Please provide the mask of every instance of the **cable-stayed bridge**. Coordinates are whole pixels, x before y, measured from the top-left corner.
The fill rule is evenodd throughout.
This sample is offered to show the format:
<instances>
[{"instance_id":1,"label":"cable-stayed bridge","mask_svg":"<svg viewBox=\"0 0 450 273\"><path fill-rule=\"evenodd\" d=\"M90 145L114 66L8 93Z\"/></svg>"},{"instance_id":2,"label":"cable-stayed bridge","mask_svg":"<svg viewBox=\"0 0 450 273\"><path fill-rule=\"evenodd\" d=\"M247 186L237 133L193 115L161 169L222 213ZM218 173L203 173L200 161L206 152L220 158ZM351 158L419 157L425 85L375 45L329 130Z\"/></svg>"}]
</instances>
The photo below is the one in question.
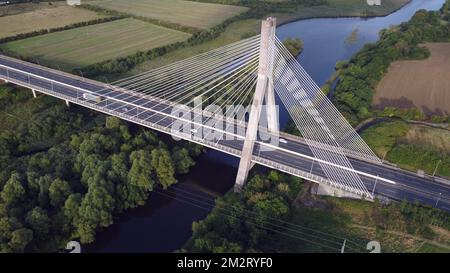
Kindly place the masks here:
<instances>
[{"instance_id":1,"label":"cable-stayed bridge","mask_svg":"<svg viewBox=\"0 0 450 273\"><path fill-rule=\"evenodd\" d=\"M275 20L271 18L262 22L262 34L169 65L107 84L87 79L0 55L0 79L32 89L34 95L39 92L107 114L233 155L241 158L236 181L236 192L243 187L251 166L256 163L318 183L321 191L338 196L348 196L371 199L376 195L398 200L416 201L450 211L450 184L438 182L430 177L423 177L382 163L328 99L295 59L275 36ZM302 137L297 137L279 132L277 102L281 102L293 120Z\"/></svg>"}]
</instances>

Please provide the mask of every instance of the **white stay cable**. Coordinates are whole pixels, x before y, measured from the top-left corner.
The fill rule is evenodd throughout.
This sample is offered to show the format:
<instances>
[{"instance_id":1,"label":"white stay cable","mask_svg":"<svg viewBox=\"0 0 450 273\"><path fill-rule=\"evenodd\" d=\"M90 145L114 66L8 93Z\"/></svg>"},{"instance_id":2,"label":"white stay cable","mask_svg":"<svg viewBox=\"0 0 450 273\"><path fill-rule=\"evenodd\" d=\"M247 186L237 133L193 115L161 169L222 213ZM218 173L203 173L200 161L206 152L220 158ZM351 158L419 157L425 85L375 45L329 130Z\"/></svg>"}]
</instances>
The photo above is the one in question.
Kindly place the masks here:
<instances>
[{"instance_id":1,"label":"white stay cable","mask_svg":"<svg viewBox=\"0 0 450 273\"><path fill-rule=\"evenodd\" d=\"M175 63L171 63L167 65L138 74L122 79L116 81L111 84L119 86L121 85L147 78L149 75L153 75L157 76L159 72L160 73L164 73L164 72L173 70L177 65L182 67L189 68L193 63L197 63L199 58L207 58L216 56L218 54L222 54L223 51L230 50L237 47L240 48L248 44L252 44L260 39L260 35L256 35L258 36L251 37L247 39L235 42L225 46L205 52L177 62Z\"/></svg>"},{"instance_id":2,"label":"white stay cable","mask_svg":"<svg viewBox=\"0 0 450 273\"><path fill-rule=\"evenodd\" d=\"M314 155L320 159L353 169L350 163L330 132L317 110L315 108L304 88L295 75L284 57L279 53L278 48L273 48L276 55L274 75L274 84L277 86L276 90L291 115ZM325 164L321 164L322 169L326 174L329 179L341 185L353 188L362 194L370 195L365 186L357 175L339 168L330 166ZM309 140L327 144L327 149L316 148ZM305 110L300 113L296 109ZM298 114L302 114L301 118Z\"/></svg>"},{"instance_id":3,"label":"white stay cable","mask_svg":"<svg viewBox=\"0 0 450 273\"><path fill-rule=\"evenodd\" d=\"M320 110L321 114L326 118L324 119L337 141L343 148L356 152L361 156L377 163L382 163L379 159L362 139L359 135L347 121L320 89L297 61L288 51L279 39L277 37L276 42L277 46L281 53L285 58L287 62L296 73L297 77L301 78L304 85L308 87L307 91L314 95L316 99L315 101L321 104L316 105L316 109Z\"/></svg>"}]
</instances>

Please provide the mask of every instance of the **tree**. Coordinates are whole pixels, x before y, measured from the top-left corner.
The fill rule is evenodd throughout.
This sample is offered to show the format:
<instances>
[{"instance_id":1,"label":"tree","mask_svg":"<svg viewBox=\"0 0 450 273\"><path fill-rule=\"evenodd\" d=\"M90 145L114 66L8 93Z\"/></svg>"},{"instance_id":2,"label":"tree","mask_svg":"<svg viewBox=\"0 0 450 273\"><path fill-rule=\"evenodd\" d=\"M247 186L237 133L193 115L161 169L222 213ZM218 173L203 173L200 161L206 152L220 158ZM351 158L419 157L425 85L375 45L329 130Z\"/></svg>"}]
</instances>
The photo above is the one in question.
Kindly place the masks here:
<instances>
[{"instance_id":1,"label":"tree","mask_svg":"<svg viewBox=\"0 0 450 273\"><path fill-rule=\"evenodd\" d=\"M12 232L11 237L11 239L8 245L11 249L12 252L23 252L27 246L33 239L33 231L29 229L25 228L21 228Z\"/></svg>"},{"instance_id":2,"label":"tree","mask_svg":"<svg viewBox=\"0 0 450 273\"><path fill-rule=\"evenodd\" d=\"M129 179L131 184L140 188L146 191L151 191L155 182L152 179L152 170L155 168L152 164L152 158L147 151L143 150L139 150L132 153L130 157L131 163L131 168L128 174Z\"/></svg>"},{"instance_id":3,"label":"tree","mask_svg":"<svg viewBox=\"0 0 450 273\"><path fill-rule=\"evenodd\" d=\"M74 223L78 220L79 216L79 208L81 204L82 197L80 193L70 194L69 196L65 202L63 212L64 210L64 215Z\"/></svg>"},{"instance_id":4,"label":"tree","mask_svg":"<svg viewBox=\"0 0 450 273\"><path fill-rule=\"evenodd\" d=\"M188 173L189 169L193 166L195 165L195 161L190 157L189 152L186 148L183 148L175 147L173 151L172 158L174 162L175 167L178 174L183 174Z\"/></svg>"},{"instance_id":5,"label":"tree","mask_svg":"<svg viewBox=\"0 0 450 273\"><path fill-rule=\"evenodd\" d=\"M39 207L36 207L27 213L25 220L27 224L28 224L38 237L43 238L45 238L49 231L50 225L50 220L48 216L46 211Z\"/></svg>"},{"instance_id":6,"label":"tree","mask_svg":"<svg viewBox=\"0 0 450 273\"><path fill-rule=\"evenodd\" d=\"M10 240L13 231L22 227L21 223L14 217L0 217L0 252L2 252L3 248L7 247L7 245Z\"/></svg>"},{"instance_id":7,"label":"tree","mask_svg":"<svg viewBox=\"0 0 450 273\"><path fill-rule=\"evenodd\" d=\"M302 52L303 48L303 41L297 38L288 38L283 41L283 44L292 55L292 56L296 57Z\"/></svg>"},{"instance_id":8,"label":"tree","mask_svg":"<svg viewBox=\"0 0 450 273\"><path fill-rule=\"evenodd\" d=\"M25 190L20 180L21 178L18 173L13 173L10 178L6 183L3 189L0 194L1 197L5 203L5 204L9 205L13 205L19 202L24 200L25 196Z\"/></svg>"},{"instance_id":9,"label":"tree","mask_svg":"<svg viewBox=\"0 0 450 273\"><path fill-rule=\"evenodd\" d=\"M130 157L131 163L131 168L128 174L129 183L125 190L128 197L126 201L125 208L134 207L138 205L143 205L147 198L149 192L153 189L155 182L153 178L153 169L150 155L147 151L143 150L139 150L132 153Z\"/></svg>"},{"instance_id":10,"label":"tree","mask_svg":"<svg viewBox=\"0 0 450 273\"><path fill-rule=\"evenodd\" d=\"M94 239L95 234L97 229L107 227L113 223L112 213L114 210L114 200L104 185L106 184L106 181L99 180L92 183L90 183L88 192L84 197L81 203L79 210L78 220L76 224L78 228L78 232L80 236L80 241L83 243L91 243Z\"/></svg>"},{"instance_id":11,"label":"tree","mask_svg":"<svg viewBox=\"0 0 450 273\"><path fill-rule=\"evenodd\" d=\"M151 154L152 159L151 161L151 165L156 172L159 183L165 188L177 182L174 177L175 171L171 157L169 152L164 149L160 148L158 149L154 149Z\"/></svg>"},{"instance_id":12,"label":"tree","mask_svg":"<svg viewBox=\"0 0 450 273\"><path fill-rule=\"evenodd\" d=\"M119 129L121 124L122 124L121 120L119 118L111 116L107 116L109 117L106 117L106 128L111 129Z\"/></svg>"},{"instance_id":13,"label":"tree","mask_svg":"<svg viewBox=\"0 0 450 273\"><path fill-rule=\"evenodd\" d=\"M53 180L49 175L45 175L41 177L40 177L38 181L39 189L38 200L39 206L44 208L48 207L49 201L49 189L53 181Z\"/></svg>"},{"instance_id":14,"label":"tree","mask_svg":"<svg viewBox=\"0 0 450 273\"><path fill-rule=\"evenodd\" d=\"M70 185L67 181L59 180L61 179L57 179L50 185L49 190L49 196L51 205L58 208L62 206L66 200L68 196L72 193Z\"/></svg>"}]
</instances>

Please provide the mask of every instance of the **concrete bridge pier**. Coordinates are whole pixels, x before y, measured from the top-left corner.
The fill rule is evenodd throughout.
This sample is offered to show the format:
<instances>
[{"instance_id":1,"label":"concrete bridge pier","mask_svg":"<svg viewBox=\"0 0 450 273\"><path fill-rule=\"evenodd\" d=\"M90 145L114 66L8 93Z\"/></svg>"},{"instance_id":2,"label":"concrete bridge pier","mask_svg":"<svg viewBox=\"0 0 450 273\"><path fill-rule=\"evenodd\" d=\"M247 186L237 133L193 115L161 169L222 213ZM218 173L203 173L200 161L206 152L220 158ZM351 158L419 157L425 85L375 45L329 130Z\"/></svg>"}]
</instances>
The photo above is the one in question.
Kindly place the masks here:
<instances>
[{"instance_id":1,"label":"concrete bridge pier","mask_svg":"<svg viewBox=\"0 0 450 273\"><path fill-rule=\"evenodd\" d=\"M270 103L274 104L268 106L267 116L268 115L269 130L274 131L278 130L278 122L275 109L275 99L271 82L271 60L269 60L269 51L275 39L275 33L276 19L270 17L263 21L262 20L261 33L260 52L258 74L257 82L252 104L244 143L240 162L235 184L234 191L239 192L241 191L247 179L249 171L252 166L252 157L254 146L257 136L257 131L259 124L263 101L266 97L266 104Z\"/></svg>"},{"instance_id":2,"label":"concrete bridge pier","mask_svg":"<svg viewBox=\"0 0 450 273\"><path fill-rule=\"evenodd\" d=\"M70 105L70 104L69 100L65 100L66 105L69 109Z\"/></svg>"},{"instance_id":3,"label":"concrete bridge pier","mask_svg":"<svg viewBox=\"0 0 450 273\"><path fill-rule=\"evenodd\" d=\"M34 98L37 98L37 94L35 89L32 89L32 93Z\"/></svg>"}]
</instances>

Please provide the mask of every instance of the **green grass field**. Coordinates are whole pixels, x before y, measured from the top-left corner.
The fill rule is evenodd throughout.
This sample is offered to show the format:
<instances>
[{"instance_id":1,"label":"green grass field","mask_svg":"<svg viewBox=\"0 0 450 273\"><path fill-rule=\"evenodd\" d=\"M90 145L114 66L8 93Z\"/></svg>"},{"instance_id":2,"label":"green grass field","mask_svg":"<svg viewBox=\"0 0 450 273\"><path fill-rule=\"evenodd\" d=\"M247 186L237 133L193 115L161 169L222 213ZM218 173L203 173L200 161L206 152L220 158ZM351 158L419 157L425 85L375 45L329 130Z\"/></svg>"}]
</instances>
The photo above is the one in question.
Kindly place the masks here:
<instances>
[{"instance_id":1,"label":"green grass field","mask_svg":"<svg viewBox=\"0 0 450 273\"><path fill-rule=\"evenodd\" d=\"M33 11L14 15L0 17L0 38L11 36L22 33L26 33L38 30L65 26L72 24L106 17L105 15L101 15L95 12L79 8L67 6L60 6L58 7L54 7L38 9Z\"/></svg>"},{"instance_id":2,"label":"green grass field","mask_svg":"<svg viewBox=\"0 0 450 273\"><path fill-rule=\"evenodd\" d=\"M218 24L227 19L243 12L248 8L235 6L176 0L103 0L101 1L90 1L85 3L107 9L149 18L175 23L181 25L202 29L211 27Z\"/></svg>"},{"instance_id":3,"label":"green grass field","mask_svg":"<svg viewBox=\"0 0 450 273\"><path fill-rule=\"evenodd\" d=\"M449 218L440 217L436 214L430 214L428 219L424 215L425 210L412 209L408 212L402 212L401 205L394 203L388 206L383 206L378 203L341 198L323 197L304 197L309 206L299 204L292 212L292 223L304 227L323 232L323 237L319 234L312 232L301 235L304 240L310 240L334 248L334 250L313 244L304 243L300 240L291 240L299 235L298 231L292 229L287 231L292 237L288 237L284 235L275 235L278 248L282 252L311 252L318 251L339 252L342 245L335 237L327 236L329 234L348 239L344 252L369 252L366 248L367 243L374 240L381 243L381 253L390 253L441 252L448 253L450 249L450 239L447 227ZM309 236L319 236L324 240ZM336 245L332 241L338 241Z\"/></svg>"},{"instance_id":4,"label":"green grass field","mask_svg":"<svg viewBox=\"0 0 450 273\"><path fill-rule=\"evenodd\" d=\"M143 51L188 39L190 35L182 32L158 26L145 22L129 18L105 23L99 24L58 32L48 34L11 42L0 46L1 48L30 57L38 59L41 64L51 64L56 62L64 69L70 69L88 65L110 59L128 55L134 53L139 50Z\"/></svg>"},{"instance_id":5,"label":"green grass field","mask_svg":"<svg viewBox=\"0 0 450 273\"><path fill-rule=\"evenodd\" d=\"M387 121L371 126L362 133L362 137L378 156L398 165L403 168L413 171L420 169L424 170L427 174L432 174L438 164L437 175L450 177L450 149L448 141L450 138L450 132L444 129L433 128L416 125L411 125L401 121Z\"/></svg>"}]
</instances>

